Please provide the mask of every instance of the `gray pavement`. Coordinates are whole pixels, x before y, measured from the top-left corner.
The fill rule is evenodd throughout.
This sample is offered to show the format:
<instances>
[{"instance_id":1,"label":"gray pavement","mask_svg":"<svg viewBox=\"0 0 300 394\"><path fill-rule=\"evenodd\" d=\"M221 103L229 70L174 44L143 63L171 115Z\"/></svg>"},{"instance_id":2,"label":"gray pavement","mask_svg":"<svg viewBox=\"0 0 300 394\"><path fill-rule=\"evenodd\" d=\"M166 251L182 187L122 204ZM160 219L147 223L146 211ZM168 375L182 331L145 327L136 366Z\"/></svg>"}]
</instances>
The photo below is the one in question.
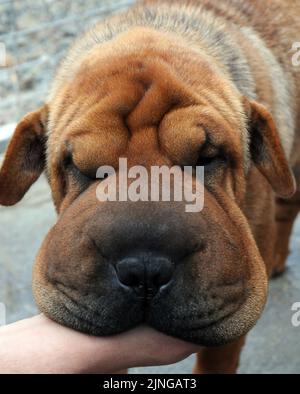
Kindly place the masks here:
<instances>
[{"instance_id":1,"label":"gray pavement","mask_svg":"<svg viewBox=\"0 0 300 394\"><path fill-rule=\"evenodd\" d=\"M55 221L55 213L51 201L48 186L43 176L32 188L23 201L14 207L6 208L0 207L0 302L6 303L7 311L7 323L33 315L37 312L31 293L31 273L33 260L43 238L50 227ZM269 300L265 312L257 325L250 334L243 354L239 372L244 373L300 373L300 327L296 328L291 323L292 312L291 307L293 303L300 301L300 220L298 220L291 242L291 253L288 263L288 269L285 275L271 282ZM194 361L191 357L183 362L170 366L155 368L144 368L132 369L133 373L190 373Z\"/></svg>"}]
</instances>

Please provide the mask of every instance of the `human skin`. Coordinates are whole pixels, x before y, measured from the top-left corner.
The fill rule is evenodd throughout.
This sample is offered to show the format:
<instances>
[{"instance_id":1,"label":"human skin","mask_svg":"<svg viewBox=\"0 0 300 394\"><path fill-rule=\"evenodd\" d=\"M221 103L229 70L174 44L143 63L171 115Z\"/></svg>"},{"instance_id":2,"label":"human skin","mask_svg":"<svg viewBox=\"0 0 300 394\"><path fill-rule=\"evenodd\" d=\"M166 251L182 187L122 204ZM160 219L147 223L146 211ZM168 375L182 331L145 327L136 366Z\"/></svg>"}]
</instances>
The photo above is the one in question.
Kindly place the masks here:
<instances>
[{"instance_id":1,"label":"human skin","mask_svg":"<svg viewBox=\"0 0 300 394\"><path fill-rule=\"evenodd\" d=\"M141 326L122 334L108 337L96 337L83 334L62 326L52 321L43 315L39 315L0 328L0 373L32 373L37 374L44 373L49 374L62 373L66 374L81 373L109 373L133 367L156 365L171 364L181 360L193 353L199 351L199 346L176 339L160 333L149 327Z\"/></svg>"}]
</instances>

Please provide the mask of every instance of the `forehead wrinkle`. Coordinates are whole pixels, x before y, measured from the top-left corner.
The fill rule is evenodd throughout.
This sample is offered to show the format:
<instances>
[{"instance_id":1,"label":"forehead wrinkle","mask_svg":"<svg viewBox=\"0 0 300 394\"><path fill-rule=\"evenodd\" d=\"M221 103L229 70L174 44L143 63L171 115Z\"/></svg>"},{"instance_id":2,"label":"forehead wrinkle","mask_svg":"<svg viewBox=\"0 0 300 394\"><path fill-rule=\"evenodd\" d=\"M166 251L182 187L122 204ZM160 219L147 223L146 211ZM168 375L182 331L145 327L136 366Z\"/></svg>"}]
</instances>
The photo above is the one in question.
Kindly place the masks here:
<instances>
[{"instance_id":1,"label":"forehead wrinkle","mask_svg":"<svg viewBox=\"0 0 300 394\"><path fill-rule=\"evenodd\" d=\"M99 101L95 98L90 99L90 101L84 101L80 98L70 107L66 113L65 117L59 120L57 120L57 124L53 126L52 131L52 135L53 135L58 137L65 133L68 134L68 130L76 130L77 126L79 134L86 126L88 119L84 122L84 118L90 117L91 119L96 117L94 116L90 116L90 112L91 113L97 114L97 107L101 105L101 100Z\"/></svg>"},{"instance_id":2,"label":"forehead wrinkle","mask_svg":"<svg viewBox=\"0 0 300 394\"><path fill-rule=\"evenodd\" d=\"M204 121L202 126L202 122L200 123L202 127L205 131L207 137L207 141L211 143L211 144L215 146L219 146L220 144L216 142L216 138L212 138L214 137L214 133L213 126L211 129L208 124L208 123L212 123L212 124L216 123L216 119L210 111L209 108L208 110L204 110L203 113L205 116L206 122ZM230 139L230 145L228 142L227 146L233 146L233 143L234 139L230 137L234 137L235 133L231 124L229 123L224 119L225 125L222 129L224 133L223 135L225 135L226 134ZM222 142L227 141L224 137ZM240 137L242 140L242 136L240 133Z\"/></svg>"},{"instance_id":3,"label":"forehead wrinkle","mask_svg":"<svg viewBox=\"0 0 300 394\"><path fill-rule=\"evenodd\" d=\"M238 126L236 125L234 125L224 117L222 113L219 112L217 108L214 108L215 111L216 109L217 116L213 113L210 107L211 106L207 106L202 109L202 113L205 117L205 119L214 124L219 123L220 123L220 118L224 123L226 127L226 131L228 128L229 130L233 128L234 126Z\"/></svg>"},{"instance_id":4,"label":"forehead wrinkle","mask_svg":"<svg viewBox=\"0 0 300 394\"><path fill-rule=\"evenodd\" d=\"M206 104L208 108L207 113L209 116L209 107L213 107L214 109L230 129L234 128L236 133L240 135L241 139L243 153L244 159L244 163L245 171L248 171L250 163L249 144L249 134L247 121L246 116L241 103L237 100L230 100L233 106L231 109L226 102L216 95L212 89L211 91L203 90L203 98L202 96L203 101L207 100Z\"/></svg>"},{"instance_id":5,"label":"forehead wrinkle","mask_svg":"<svg viewBox=\"0 0 300 394\"><path fill-rule=\"evenodd\" d=\"M201 92L202 98L203 99L207 101L208 106L210 106L214 108L222 117L224 121L232 126L235 126L240 127L240 120L235 110L232 106L228 105L230 104L224 100L225 99L212 90L203 89Z\"/></svg>"},{"instance_id":6,"label":"forehead wrinkle","mask_svg":"<svg viewBox=\"0 0 300 394\"><path fill-rule=\"evenodd\" d=\"M69 126L72 122L75 116L81 108L81 104L79 100L78 101L73 103L73 105L68 106L68 111L67 111L58 119L56 121L55 131L59 134Z\"/></svg>"},{"instance_id":7,"label":"forehead wrinkle","mask_svg":"<svg viewBox=\"0 0 300 394\"><path fill-rule=\"evenodd\" d=\"M64 128L70 124L70 120L73 120L73 115L80 115L85 113L87 108L89 110L106 98L110 93L109 89L100 88L100 84L98 80L94 80L94 84L88 91L82 90L82 84L81 80L77 81L76 76L72 80L68 82L67 86L60 91L57 92L57 98L54 106L50 101L49 106L49 127L48 132L49 136L53 132L63 132ZM71 114L69 113L72 106L74 109ZM76 119L79 116L75 116ZM102 81L102 83L106 81Z\"/></svg>"}]
</instances>

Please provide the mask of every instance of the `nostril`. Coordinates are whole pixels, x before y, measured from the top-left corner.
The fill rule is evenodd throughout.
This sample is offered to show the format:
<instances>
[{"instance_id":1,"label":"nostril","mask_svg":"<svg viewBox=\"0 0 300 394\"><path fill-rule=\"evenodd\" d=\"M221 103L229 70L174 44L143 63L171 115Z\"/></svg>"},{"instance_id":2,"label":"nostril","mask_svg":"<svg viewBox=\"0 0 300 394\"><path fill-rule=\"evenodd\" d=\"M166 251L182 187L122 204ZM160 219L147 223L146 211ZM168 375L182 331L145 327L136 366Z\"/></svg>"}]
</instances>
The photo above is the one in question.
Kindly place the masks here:
<instances>
[{"instance_id":1,"label":"nostril","mask_svg":"<svg viewBox=\"0 0 300 394\"><path fill-rule=\"evenodd\" d=\"M127 258L117 263L116 267L116 271L119 281L124 285L130 287L135 287L139 288L139 287L143 286L145 273L144 272L144 266L138 259L134 258Z\"/></svg>"},{"instance_id":2,"label":"nostril","mask_svg":"<svg viewBox=\"0 0 300 394\"><path fill-rule=\"evenodd\" d=\"M136 257L132 257L126 258L118 262L115 267L118 278L121 284L129 288L134 289L139 294L149 300L154 297L161 288L170 282L174 272L175 267L173 262L166 258L147 254Z\"/></svg>"},{"instance_id":3,"label":"nostril","mask_svg":"<svg viewBox=\"0 0 300 394\"><path fill-rule=\"evenodd\" d=\"M168 259L166 258L155 258L157 259L153 259L151 266L148 273L147 278L151 283L151 284L157 288L159 288L169 283L173 275L174 269L174 263Z\"/></svg>"}]
</instances>

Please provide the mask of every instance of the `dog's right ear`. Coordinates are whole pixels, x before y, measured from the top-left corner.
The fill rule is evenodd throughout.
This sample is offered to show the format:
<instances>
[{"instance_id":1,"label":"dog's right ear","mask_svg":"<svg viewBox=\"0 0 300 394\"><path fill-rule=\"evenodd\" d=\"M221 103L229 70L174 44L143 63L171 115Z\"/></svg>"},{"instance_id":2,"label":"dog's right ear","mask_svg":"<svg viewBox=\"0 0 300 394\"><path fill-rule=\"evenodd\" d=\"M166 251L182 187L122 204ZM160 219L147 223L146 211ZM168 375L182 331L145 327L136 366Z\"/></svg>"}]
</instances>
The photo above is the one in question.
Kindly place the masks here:
<instances>
[{"instance_id":1,"label":"dog's right ear","mask_svg":"<svg viewBox=\"0 0 300 394\"><path fill-rule=\"evenodd\" d=\"M6 151L3 163L0 172L0 204L7 206L13 205L20 201L30 187L39 177L45 166L46 127L47 117L47 106L45 105L40 109L25 116L17 126L15 131Z\"/></svg>"},{"instance_id":2,"label":"dog's right ear","mask_svg":"<svg viewBox=\"0 0 300 394\"><path fill-rule=\"evenodd\" d=\"M262 105L254 101L250 101L246 98L244 98L244 104L249 121L250 147L250 152L254 163L258 169L268 181L277 195L283 198L289 198L296 192L296 181L287 159L274 121L269 111Z\"/></svg>"}]
</instances>

